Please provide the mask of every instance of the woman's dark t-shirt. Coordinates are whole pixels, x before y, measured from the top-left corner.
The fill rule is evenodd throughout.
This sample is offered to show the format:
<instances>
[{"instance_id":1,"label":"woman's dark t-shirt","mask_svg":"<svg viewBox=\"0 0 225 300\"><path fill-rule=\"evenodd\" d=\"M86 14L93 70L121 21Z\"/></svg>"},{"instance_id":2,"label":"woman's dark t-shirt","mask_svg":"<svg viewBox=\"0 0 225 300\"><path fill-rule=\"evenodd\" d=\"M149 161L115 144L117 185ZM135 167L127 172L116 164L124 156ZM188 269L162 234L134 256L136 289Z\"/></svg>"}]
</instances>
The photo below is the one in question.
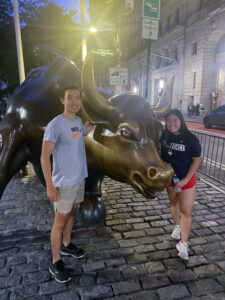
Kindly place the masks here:
<instances>
[{"instance_id":1,"label":"woman's dark t-shirt","mask_svg":"<svg viewBox=\"0 0 225 300\"><path fill-rule=\"evenodd\" d=\"M175 135L171 133L164 130L161 137L160 141L161 149L161 156L164 161L170 163L180 180L184 178L186 175L192 162L192 157L200 157L201 153L201 146L198 139L194 134L190 133L184 136L182 135Z\"/></svg>"}]
</instances>

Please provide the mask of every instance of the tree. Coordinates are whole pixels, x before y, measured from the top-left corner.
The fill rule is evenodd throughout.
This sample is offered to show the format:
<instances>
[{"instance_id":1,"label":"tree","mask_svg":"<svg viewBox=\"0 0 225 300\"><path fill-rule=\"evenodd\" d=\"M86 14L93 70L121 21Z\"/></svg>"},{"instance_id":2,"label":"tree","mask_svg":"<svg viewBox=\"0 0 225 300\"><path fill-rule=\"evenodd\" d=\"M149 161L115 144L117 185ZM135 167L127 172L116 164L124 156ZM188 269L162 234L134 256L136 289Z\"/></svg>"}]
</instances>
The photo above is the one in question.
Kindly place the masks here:
<instances>
[{"instance_id":1,"label":"tree","mask_svg":"<svg viewBox=\"0 0 225 300\"><path fill-rule=\"evenodd\" d=\"M81 59L81 37L80 26L74 21L77 11L69 11L62 7L58 6L54 3L44 0L39 1L21 0L19 4L20 19L22 30L22 40L23 46L25 67L26 73L31 69L40 66L40 61L35 58L32 53L33 47L39 44L44 44L53 47L58 48L65 56L69 56L76 61ZM0 3L0 38L1 42L0 55L1 58L0 63L0 79L8 84L7 90L0 91L0 95L10 93L19 83L18 73L15 34L13 18L13 8L11 0L6 0Z\"/></svg>"}]
</instances>

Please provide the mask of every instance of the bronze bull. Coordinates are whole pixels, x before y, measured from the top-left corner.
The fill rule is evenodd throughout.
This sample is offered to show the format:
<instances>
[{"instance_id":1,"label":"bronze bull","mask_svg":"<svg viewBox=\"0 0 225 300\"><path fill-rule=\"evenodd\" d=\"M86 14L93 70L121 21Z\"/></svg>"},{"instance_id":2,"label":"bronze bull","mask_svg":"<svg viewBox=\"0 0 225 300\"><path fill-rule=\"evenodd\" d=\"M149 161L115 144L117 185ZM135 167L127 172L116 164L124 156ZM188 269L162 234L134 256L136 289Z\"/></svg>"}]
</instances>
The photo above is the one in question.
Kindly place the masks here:
<instances>
[{"instance_id":1,"label":"bronze bull","mask_svg":"<svg viewBox=\"0 0 225 300\"><path fill-rule=\"evenodd\" d=\"M89 175L86 182L85 199L79 210L82 220L87 223L96 223L105 218L105 208L100 198L101 194L101 184L104 174L116 180L129 184L137 191L147 198L153 198L157 191L161 191L170 183L173 173L172 167L162 161L158 153L159 138L162 125L155 120L154 114L161 116L170 108L174 76L170 79L162 99L162 105L153 113L149 104L144 98L136 95L120 95L107 99L95 86L92 67L92 55L86 59L81 75L80 71L72 61L64 57L55 57L51 63L31 72L23 84L15 90L8 105L6 113L0 124L1 149L0 154L0 197L10 180L27 161L31 162L38 177L44 183L40 163L41 145L45 126L51 119L62 112L63 108L59 100L60 91L73 83L82 84L83 96L81 115L84 121L88 118L95 126L94 130L85 138Z\"/></svg>"}]
</instances>

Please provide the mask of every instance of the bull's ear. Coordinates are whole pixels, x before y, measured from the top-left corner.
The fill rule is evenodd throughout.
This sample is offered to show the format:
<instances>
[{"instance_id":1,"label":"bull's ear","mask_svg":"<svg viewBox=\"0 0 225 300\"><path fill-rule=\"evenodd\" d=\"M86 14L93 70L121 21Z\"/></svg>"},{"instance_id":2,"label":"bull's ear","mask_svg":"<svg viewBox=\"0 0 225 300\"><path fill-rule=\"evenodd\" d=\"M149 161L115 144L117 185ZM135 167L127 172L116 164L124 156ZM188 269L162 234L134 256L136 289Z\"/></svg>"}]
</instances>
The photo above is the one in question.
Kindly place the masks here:
<instances>
[{"instance_id":1,"label":"bull's ear","mask_svg":"<svg viewBox=\"0 0 225 300\"><path fill-rule=\"evenodd\" d=\"M173 74L171 74L167 82L167 84L160 101L159 105L155 108L153 108L153 112L156 118L157 119L161 117L164 117L171 108L172 104L173 94L173 88L175 76L174 72Z\"/></svg>"},{"instance_id":2,"label":"bull's ear","mask_svg":"<svg viewBox=\"0 0 225 300\"><path fill-rule=\"evenodd\" d=\"M106 97L105 97L99 92L97 88L94 80L93 65L93 55L91 51L86 57L83 67L81 77L81 81L83 93L82 102L82 107L85 111L91 121L95 124L103 123L104 124L113 124L117 125L121 122L123 118L123 114L113 107Z\"/></svg>"}]
</instances>

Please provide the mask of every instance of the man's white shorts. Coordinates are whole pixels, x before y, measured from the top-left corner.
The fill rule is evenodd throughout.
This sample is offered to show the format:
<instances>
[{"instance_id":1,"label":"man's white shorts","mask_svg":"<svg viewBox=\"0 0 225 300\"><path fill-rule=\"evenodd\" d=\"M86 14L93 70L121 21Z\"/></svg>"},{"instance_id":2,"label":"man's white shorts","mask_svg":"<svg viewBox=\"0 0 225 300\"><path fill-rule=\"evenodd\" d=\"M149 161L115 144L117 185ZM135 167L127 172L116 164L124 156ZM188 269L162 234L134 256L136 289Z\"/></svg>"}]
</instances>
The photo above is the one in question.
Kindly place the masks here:
<instances>
[{"instance_id":1,"label":"man's white shorts","mask_svg":"<svg viewBox=\"0 0 225 300\"><path fill-rule=\"evenodd\" d=\"M74 203L79 203L83 202L84 198L85 182L83 181L84 182L80 183L65 187L61 187L57 188L58 192L58 201L56 202L54 202L53 201L55 213L56 212L64 214L70 213L73 207Z\"/></svg>"}]
</instances>

